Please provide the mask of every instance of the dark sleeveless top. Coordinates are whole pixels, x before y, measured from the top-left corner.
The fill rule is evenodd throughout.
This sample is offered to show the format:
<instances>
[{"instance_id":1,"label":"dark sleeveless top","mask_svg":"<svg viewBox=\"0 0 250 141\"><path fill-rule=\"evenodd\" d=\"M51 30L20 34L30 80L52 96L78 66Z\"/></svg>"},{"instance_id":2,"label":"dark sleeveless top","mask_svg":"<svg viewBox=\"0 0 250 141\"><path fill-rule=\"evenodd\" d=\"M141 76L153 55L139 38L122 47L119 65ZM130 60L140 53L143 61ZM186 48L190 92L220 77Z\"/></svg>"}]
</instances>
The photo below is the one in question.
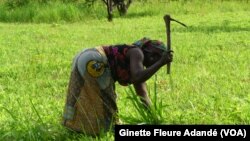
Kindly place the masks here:
<instances>
[{"instance_id":1,"label":"dark sleeveless top","mask_svg":"<svg viewBox=\"0 0 250 141\"><path fill-rule=\"evenodd\" d=\"M122 45L106 46L103 46L103 48L108 59L109 64L111 71L112 76L114 80L114 81L118 81L120 85L126 86L130 84L131 84L130 77L130 63L128 59L127 60L126 55L127 51L131 48L133 48L136 46L129 45L125 45L126 44Z\"/></svg>"}]
</instances>

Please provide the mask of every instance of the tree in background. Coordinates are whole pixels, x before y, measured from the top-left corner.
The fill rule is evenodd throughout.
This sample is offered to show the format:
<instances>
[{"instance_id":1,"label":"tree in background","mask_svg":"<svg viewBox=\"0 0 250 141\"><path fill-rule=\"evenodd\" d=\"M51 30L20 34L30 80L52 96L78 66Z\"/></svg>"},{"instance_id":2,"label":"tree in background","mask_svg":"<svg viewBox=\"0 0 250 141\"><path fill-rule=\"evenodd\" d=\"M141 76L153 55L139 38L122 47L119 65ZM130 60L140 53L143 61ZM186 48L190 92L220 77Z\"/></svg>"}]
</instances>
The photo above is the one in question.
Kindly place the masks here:
<instances>
[{"instance_id":1,"label":"tree in background","mask_svg":"<svg viewBox=\"0 0 250 141\"><path fill-rule=\"evenodd\" d=\"M128 9L132 2L132 0L101 0L105 3L107 10L108 16L108 20L111 21L112 21L113 17L113 8L115 8L116 7L121 17L122 16L126 15ZM86 3L89 5L93 5L97 0L86 0Z\"/></svg>"},{"instance_id":2,"label":"tree in background","mask_svg":"<svg viewBox=\"0 0 250 141\"><path fill-rule=\"evenodd\" d=\"M127 12L129 7L132 2L132 0L102 0L105 4L107 8L108 18L109 21L112 21L113 17L113 9L116 7L120 15L121 16L126 15ZM86 3L89 5L93 5L97 0L86 0Z\"/></svg>"},{"instance_id":3,"label":"tree in background","mask_svg":"<svg viewBox=\"0 0 250 141\"><path fill-rule=\"evenodd\" d=\"M113 7L117 7L118 11L121 17L122 16L126 14L129 7L132 2L132 0L101 0L106 4L108 15L108 20L111 21L112 21L113 15Z\"/></svg>"}]
</instances>

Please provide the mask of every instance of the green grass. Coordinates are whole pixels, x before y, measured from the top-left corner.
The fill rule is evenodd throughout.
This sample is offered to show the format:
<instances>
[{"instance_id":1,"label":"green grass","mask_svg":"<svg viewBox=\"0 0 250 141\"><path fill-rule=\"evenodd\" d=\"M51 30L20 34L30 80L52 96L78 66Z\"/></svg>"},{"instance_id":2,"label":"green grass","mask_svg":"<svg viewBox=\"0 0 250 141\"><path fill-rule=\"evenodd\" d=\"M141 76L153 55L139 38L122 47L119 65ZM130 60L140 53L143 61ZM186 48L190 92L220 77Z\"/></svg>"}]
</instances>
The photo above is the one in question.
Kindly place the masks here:
<instances>
[{"instance_id":1,"label":"green grass","mask_svg":"<svg viewBox=\"0 0 250 141\"><path fill-rule=\"evenodd\" d=\"M145 36L166 41L165 26L162 18L164 14L169 13L175 18L187 24L189 28L184 28L173 22L172 27L172 45L174 52L174 60L171 67L171 82L164 66L157 74L157 80L152 77L147 83L151 93L151 98L159 100L156 105L159 106L161 100L163 106L160 110L163 115L159 118L162 124L250 124L250 55L250 21L249 17L250 9L245 1L215 2L204 2L195 1L191 2L151 3L144 5L137 3L130 7L128 15L123 18L116 16L112 23L106 21L106 17L98 18L89 18L72 23L61 22L43 23L0 23L0 124L0 140L73 140L113 140L112 132L97 139L69 132L60 125L61 116L64 105L71 66L71 61L76 53L84 48L107 44L130 43ZM131 119L121 119L123 123L131 123L133 118L141 119L129 97L129 88L117 86L119 115L131 114ZM157 85L156 95L154 95L154 85Z\"/></svg>"},{"instance_id":2,"label":"green grass","mask_svg":"<svg viewBox=\"0 0 250 141\"><path fill-rule=\"evenodd\" d=\"M105 8L104 4L100 3L96 3L91 7L90 7L83 2L81 3L65 3L58 1L50 1L52 2L45 3L31 2L27 4L20 6L13 7L9 6L6 4L1 4L1 1L0 4L0 21L5 22L24 22L43 23L64 22L69 22L84 21L94 19L105 18L106 14Z\"/></svg>"},{"instance_id":3,"label":"green grass","mask_svg":"<svg viewBox=\"0 0 250 141\"><path fill-rule=\"evenodd\" d=\"M128 96L127 98L131 101L133 110L131 111L135 111L133 113L128 115L129 114L123 115L125 114L120 114L119 117L121 119L127 124L138 125L136 124L143 125L154 125L165 124L165 117L163 116L164 110L165 109L167 105L163 105L163 101L162 100L158 98L157 85L157 75L155 75L154 85L154 89L152 90L150 88L150 86L148 89L149 95L151 98L152 105L148 107L145 106L142 102L139 97L134 90L132 86L129 86L129 91L125 91ZM152 92L152 91L153 91L153 95Z\"/></svg>"}]
</instances>

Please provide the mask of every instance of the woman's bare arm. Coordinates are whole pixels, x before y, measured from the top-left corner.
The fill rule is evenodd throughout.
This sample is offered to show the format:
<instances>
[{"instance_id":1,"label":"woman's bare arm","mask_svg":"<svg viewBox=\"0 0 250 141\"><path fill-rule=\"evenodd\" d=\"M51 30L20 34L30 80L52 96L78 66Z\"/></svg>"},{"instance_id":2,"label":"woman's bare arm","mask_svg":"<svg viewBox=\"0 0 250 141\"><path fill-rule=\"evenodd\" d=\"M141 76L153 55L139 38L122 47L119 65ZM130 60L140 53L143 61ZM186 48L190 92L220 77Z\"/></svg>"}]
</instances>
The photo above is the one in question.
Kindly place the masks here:
<instances>
[{"instance_id":1,"label":"woman's bare arm","mask_svg":"<svg viewBox=\"0 0 250 141\"><path fill-rule=\"evenodd\" d=\"M161 57L161 59L160 59L152 65L146 69L145 70L143 65L144 57L142 50L138 48L135 48L130 50L129 54L130 64L131 82L134 84L138 83L142 83L149 79L152 75L156 73L161 67L167 63L165 60L168 60L164 58L166 58L166 55Z\"/></svg>"}]
</instances>

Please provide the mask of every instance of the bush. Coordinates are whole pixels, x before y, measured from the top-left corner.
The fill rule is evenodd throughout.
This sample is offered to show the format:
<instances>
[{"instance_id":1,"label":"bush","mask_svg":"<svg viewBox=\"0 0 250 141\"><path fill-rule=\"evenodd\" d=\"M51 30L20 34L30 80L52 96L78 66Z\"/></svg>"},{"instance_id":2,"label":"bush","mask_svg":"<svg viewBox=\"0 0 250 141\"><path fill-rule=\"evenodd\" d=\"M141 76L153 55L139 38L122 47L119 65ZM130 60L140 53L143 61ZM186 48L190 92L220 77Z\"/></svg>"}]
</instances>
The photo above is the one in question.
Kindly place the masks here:
<instances>
[{"instance_id":1,"label":"bush","mask_svg":"<svg viewBox=\"0 0 250 141\"><path fill-rule=\"evenodd\" d=\"M25 5L29 3L31 1L29 0L6 0L5 3L7 6L7 7L12 9L13 8L20 7Z\"/></svg>"},{"instance_id":2,"label":"bush","mask_svg":"<svg viewBox=\"0 0 250 141\"><path fill-rule=\"evenodd\" d=\"M121 16L126 15L127 10L132 0L112 0L112 7L107 11L107 5L105 5L105 0L0 0L0 21L5 22L43 22L47 22L70 21L77 21L87 17L105 17L106 14L108 14L109 19L112 19L114 12L114 10L118 11ZM106 9L107 13L105 11Z\"/></svg>"},{"instance_id":3,"label":"bush","mask_svg":"<svg viewBox=\"0 0 250 141\"><path fill-rule=\"evenodd\" d=\"M29 4L32 3L46 4L50 2L55 2L59 1L57 2L69 3L73 3L82 2L86 0L5 0L3 3L9 8L13 9L14 8L21 7ZM87 0L85 1L89 1L91 0Z\"/></svg>"}]
</instances>

